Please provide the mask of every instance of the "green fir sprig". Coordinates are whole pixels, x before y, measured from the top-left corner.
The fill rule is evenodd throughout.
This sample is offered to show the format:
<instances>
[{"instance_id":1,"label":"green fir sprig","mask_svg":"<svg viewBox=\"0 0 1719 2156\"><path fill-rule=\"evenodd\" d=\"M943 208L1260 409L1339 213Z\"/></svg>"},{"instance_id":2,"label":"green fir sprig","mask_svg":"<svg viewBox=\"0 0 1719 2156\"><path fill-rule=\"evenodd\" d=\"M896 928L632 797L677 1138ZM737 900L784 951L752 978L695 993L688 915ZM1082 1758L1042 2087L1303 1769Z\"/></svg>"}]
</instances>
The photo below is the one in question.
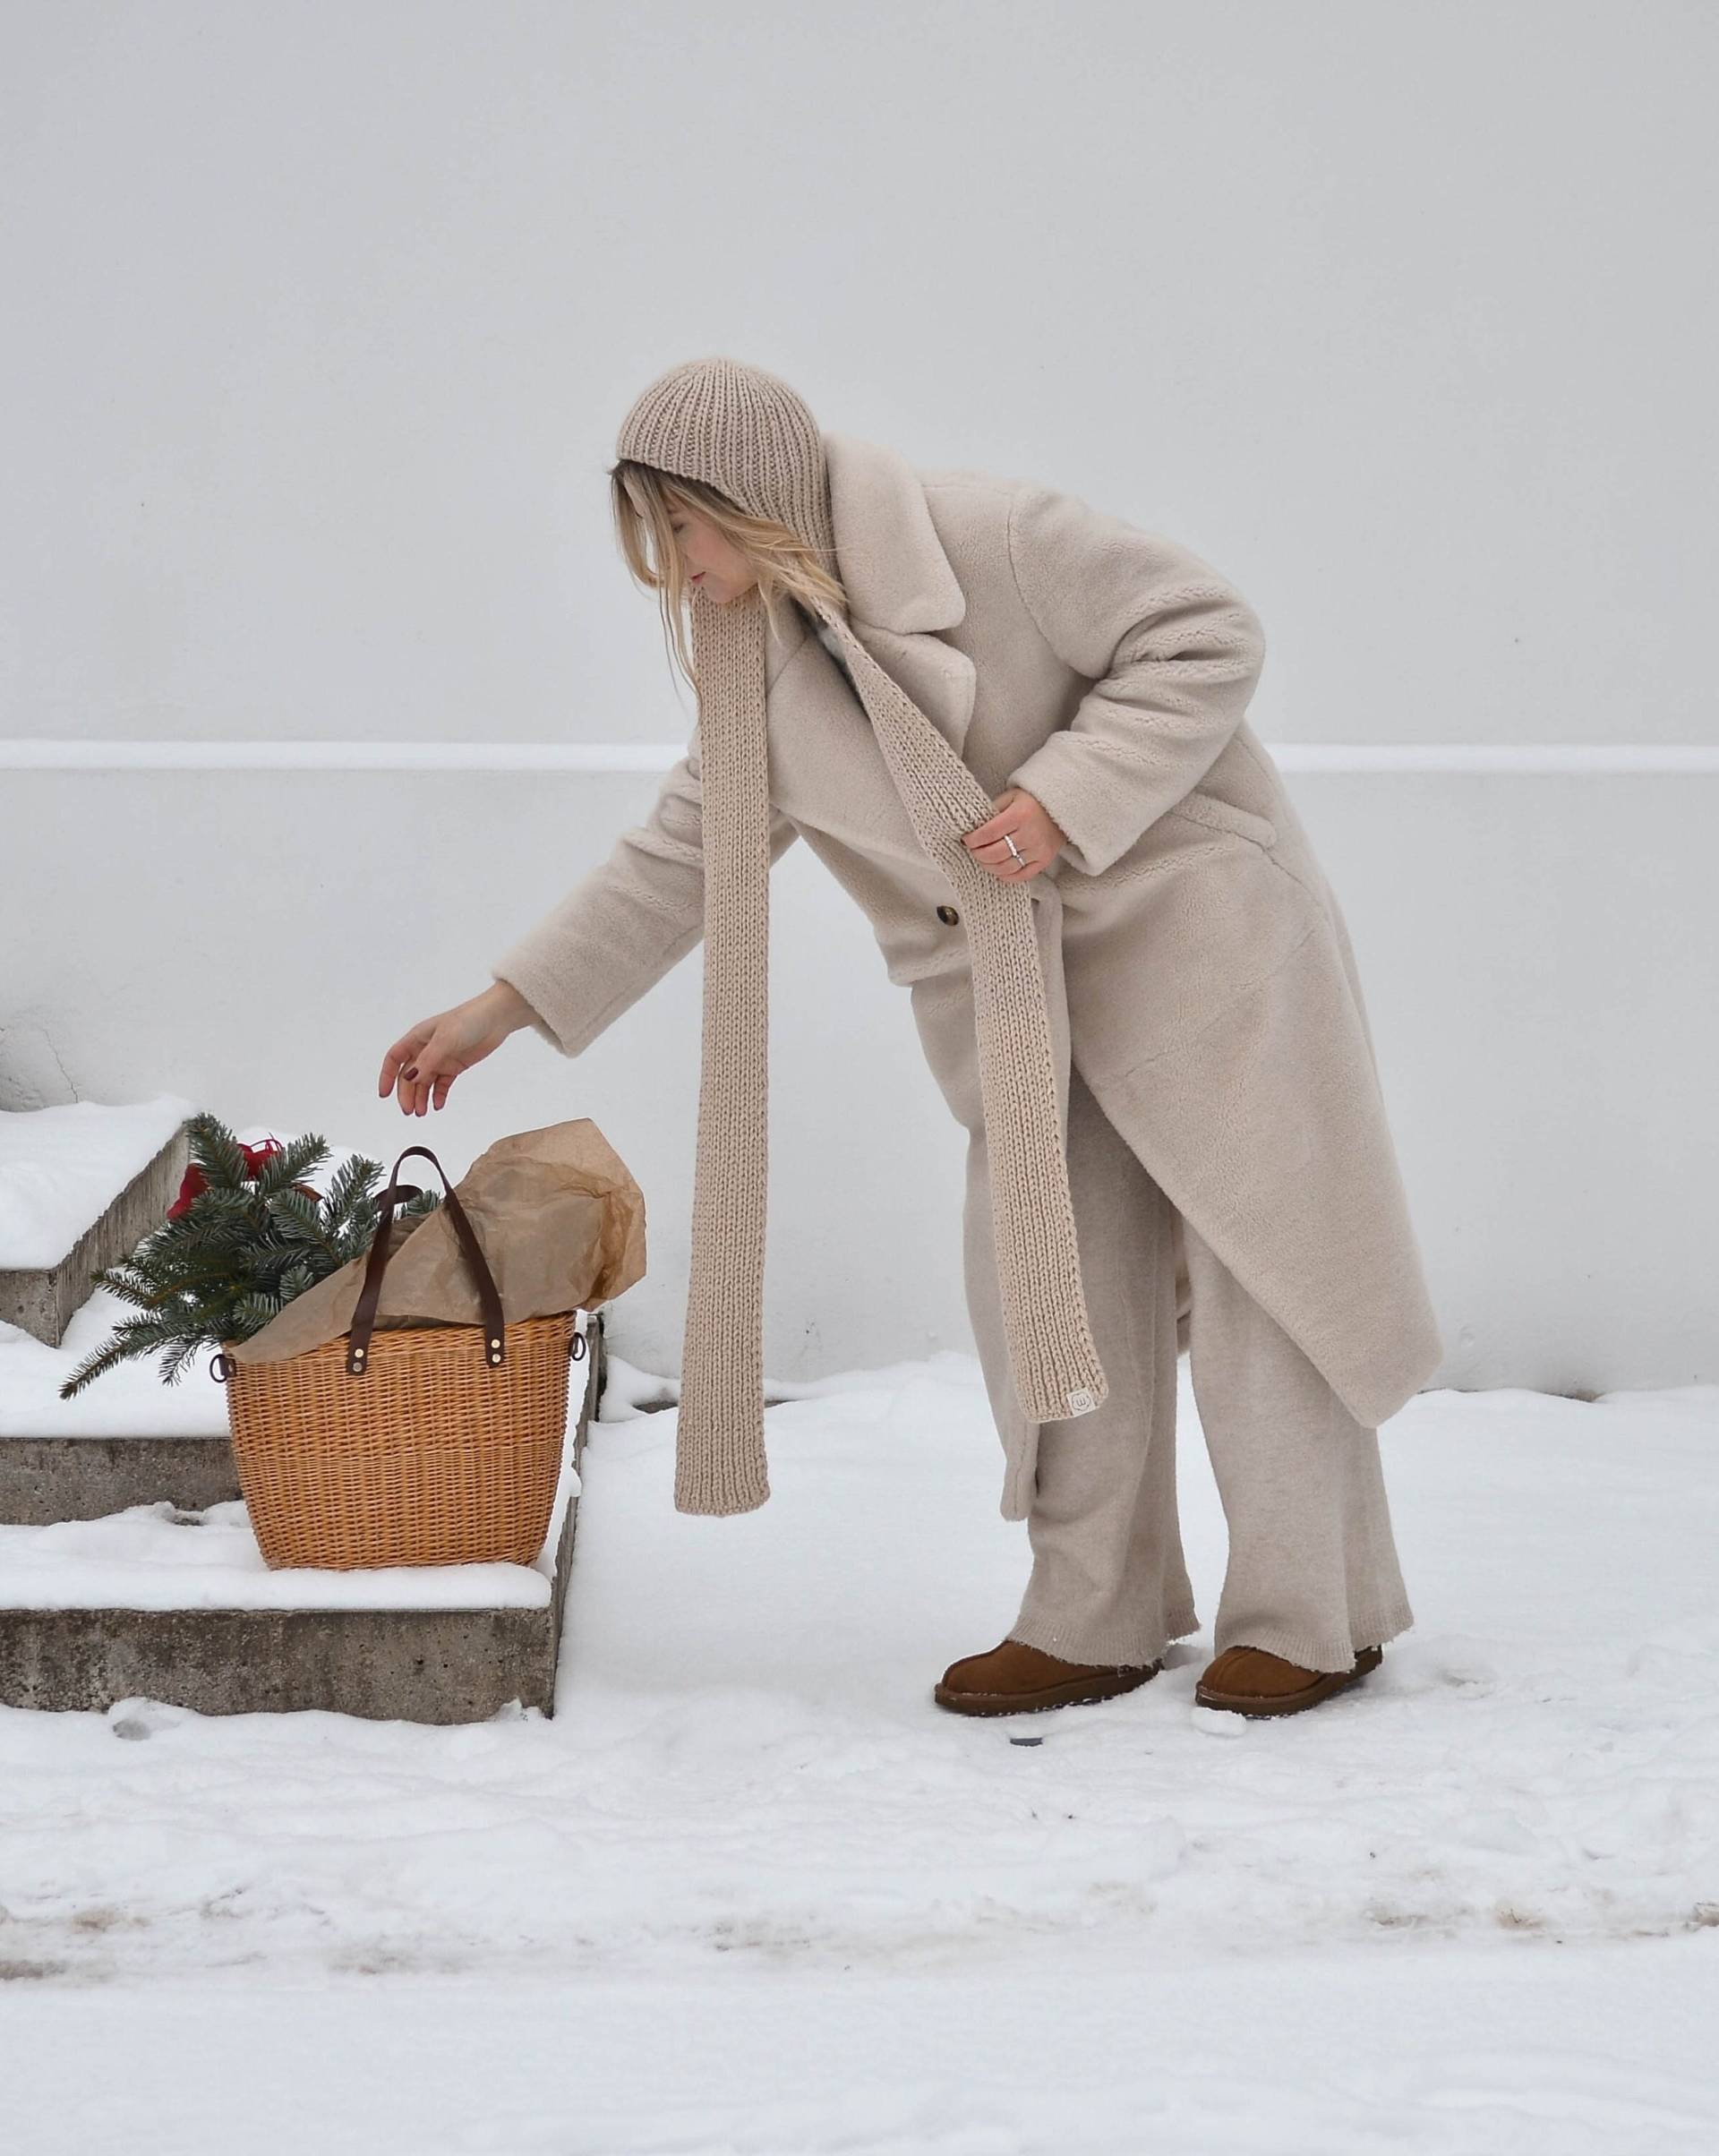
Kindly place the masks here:
<instances>
[{"instance_id":1,"label":"green fir sprig","mask_svg":"<svg viewBox=\"0 0 1719 2156\"><path fill-rule=\"evenodd\" d=\"M359 1154L342 1163L321 1195L301 1180L330 1157L323 1138L307 1134L269 1152L244 1146L213 1115L197 1114L186 1121L191 1163L171 1215L140 1242L128 1259L89 1275L135 1309L58 1389L69 1399L110 1367L160 1349L162 1381L174 1384L199 1349L255 1335L296 1296L370 1249L379 1223L376 1189L382 1165ZM420 1217L441 1204L441 1193L425 1190L395 1206L396 1219Z\"/></svg>"}]
</instances>

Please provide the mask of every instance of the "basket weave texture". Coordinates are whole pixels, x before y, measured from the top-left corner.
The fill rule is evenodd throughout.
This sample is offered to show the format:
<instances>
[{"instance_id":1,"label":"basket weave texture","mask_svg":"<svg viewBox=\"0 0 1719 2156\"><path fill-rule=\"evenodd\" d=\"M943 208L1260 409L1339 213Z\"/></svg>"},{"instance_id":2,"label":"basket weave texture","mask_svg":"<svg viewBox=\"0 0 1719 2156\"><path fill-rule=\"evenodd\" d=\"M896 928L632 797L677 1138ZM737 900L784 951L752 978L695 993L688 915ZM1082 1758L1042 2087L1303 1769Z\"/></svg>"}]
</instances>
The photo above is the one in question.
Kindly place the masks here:
<instances>
[{"instance_id":1,"label":"basket weave texture","mask_svg":"<svg viewBox=\"0 0 1719 2156\"><path fill-rule=\"evenodd\" d=\"M535 1560L545 1541L563 1453L576 1313L566 1312L507 1322L503 1362L487 1363L483 1325L379 1326L370 1336L367 1367L359 1377L348 1373L344 1338L276 1363L229 1363L227 1390L230 1437L241 1489L265 1561L271 1567L361 1568Z\"/></svg>"}]
</instances>

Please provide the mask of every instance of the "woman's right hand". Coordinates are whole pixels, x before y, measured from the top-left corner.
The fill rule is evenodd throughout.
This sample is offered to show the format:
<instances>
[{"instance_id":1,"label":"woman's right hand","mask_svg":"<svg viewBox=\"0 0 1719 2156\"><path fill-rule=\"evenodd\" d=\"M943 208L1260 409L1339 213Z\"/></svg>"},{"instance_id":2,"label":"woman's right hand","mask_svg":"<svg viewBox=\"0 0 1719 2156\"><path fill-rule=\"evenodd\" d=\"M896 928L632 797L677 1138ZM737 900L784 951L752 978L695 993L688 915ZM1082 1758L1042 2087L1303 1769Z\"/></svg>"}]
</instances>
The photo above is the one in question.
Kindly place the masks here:
<instances>
[{"instance_id":1,"label":"woman's right hand","mask_svg":"<svg viewBox=\"0 0 1719 2156\"><path fill-rule=\"evenodd\" d=\"M441 1109L456 1077L492 1052L511 1033L529 1022L529 1005L510 983L498 980L477 996L408 1028L386 1052L380 1071L379 1097L396 1090L403 1114L423 1116L431 1106Z\"/></svg>"}]
</instances>

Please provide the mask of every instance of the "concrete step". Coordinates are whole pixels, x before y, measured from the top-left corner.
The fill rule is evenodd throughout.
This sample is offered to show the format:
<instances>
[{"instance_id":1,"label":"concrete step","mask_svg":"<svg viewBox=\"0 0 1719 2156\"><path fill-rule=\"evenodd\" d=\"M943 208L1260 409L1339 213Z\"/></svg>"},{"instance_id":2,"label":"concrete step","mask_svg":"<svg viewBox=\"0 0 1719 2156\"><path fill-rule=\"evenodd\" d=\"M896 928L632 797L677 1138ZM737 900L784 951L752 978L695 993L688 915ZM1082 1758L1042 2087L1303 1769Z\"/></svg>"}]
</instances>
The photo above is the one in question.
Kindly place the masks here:
<instances>
[{"instance_id":1,"label":"concrete step","mask_svg":"<svg viewBox=\"0 0 1719 2156\"><path fill-rule=\"evenodd\" d=\"M69 1174L64 1200L47 1204L50 1219L64 1219L65 1249L30 1249L27 1260L0 1236L0 1321L19 1327L50 1347L58 1347L73 1317L92 1293L91 1273L129 1256L142 1236L162 1222L180 1187L189 1154L183 1114L148 1112L155 1102L113 1108L85 1102L43 1109L0 1112L0 1219L9 1215L8 1194L21 1201L23 1191L7 1194L4 1175L21 1185L26 1167L49 1175L66 1172L39 1166L64 1154L69 1139L95 1160L115 1163L112 1185L91 1181L86 1173ZM167 1134L133 1141L153 1126ZM40 1143L32 1146L32 1125L40 1132Z\"/></svg>"},{"instance_id":2,"label":"concrete step","mask_svg":"<svg viewBox=\"0 0 1719 2156\"><path fill-rule=\"evenodd\" d=\"M38 1525L103 1518L135 1504L167 1500L182 1510L196 1510L239 1497L239 1485L229 1440L218 1435L166 1435L43 1438L0 1435L0 1524Z\"/></svg>"},{"instance_id":3,"label":"concrete step","mask_svg":"<svg viewBox=\"0 0 1719 2156\"><path fill-rule=\"evenodd\" d=\"M537 1564L550 1578L547 1601L529 1606L401 1607L35 1608L6 1605L0 1579L0 1705L63 1711L104 1711L122 1700L144 1698L212 1715L318 1708L375 1718L453 1724L486 1719L516 1701L552 1714L563 1611L578 1510L577 1493L564 1480L560 1522ZM601 1312L586 1318L587 1353L572 1365L574 1386L584 1371L584 1390L570 1405L567 1463L577 1472L601 1394L605 1360ZM462 1568L425 1568L444 1576Z\"/></svg>"}]
</instances>

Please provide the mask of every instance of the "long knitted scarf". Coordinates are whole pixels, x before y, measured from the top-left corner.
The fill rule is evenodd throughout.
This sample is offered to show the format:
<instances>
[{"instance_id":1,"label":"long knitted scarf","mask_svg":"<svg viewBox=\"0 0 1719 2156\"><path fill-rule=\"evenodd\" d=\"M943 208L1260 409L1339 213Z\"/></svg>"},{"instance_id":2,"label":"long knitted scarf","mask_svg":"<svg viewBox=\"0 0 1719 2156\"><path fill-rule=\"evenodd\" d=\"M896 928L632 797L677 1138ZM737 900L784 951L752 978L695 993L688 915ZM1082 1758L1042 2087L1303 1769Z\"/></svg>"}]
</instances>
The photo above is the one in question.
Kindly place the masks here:
<instances>
[{"instance_id":1,"label":"long knitted scarf","mask_svg":"<svg viewBox=\"0 0 1719 2156\"><path fill-rule=\"evenodd\" d=\"M756 595L724 605L694 595L694 654L698 675L706 899L701 1065L689 1279L678 1423L675 1506L684 1512L726 1513L756 1509L769 1494L763 1432L762 1316L766 1202L769 831L764 610ZM991 1160L994 1235L1012 1376L1022 1409L1037 1422L1088 1414L1108 1395L1086 1307L1068 1180L1051 1031L1029 887L996 878L963 846L961 836L993 814L993 803L949 742L836 615L831 615L858 694L923 849L959 894L970 945L984 1125Z\"/></svg>"}]
</instances>

